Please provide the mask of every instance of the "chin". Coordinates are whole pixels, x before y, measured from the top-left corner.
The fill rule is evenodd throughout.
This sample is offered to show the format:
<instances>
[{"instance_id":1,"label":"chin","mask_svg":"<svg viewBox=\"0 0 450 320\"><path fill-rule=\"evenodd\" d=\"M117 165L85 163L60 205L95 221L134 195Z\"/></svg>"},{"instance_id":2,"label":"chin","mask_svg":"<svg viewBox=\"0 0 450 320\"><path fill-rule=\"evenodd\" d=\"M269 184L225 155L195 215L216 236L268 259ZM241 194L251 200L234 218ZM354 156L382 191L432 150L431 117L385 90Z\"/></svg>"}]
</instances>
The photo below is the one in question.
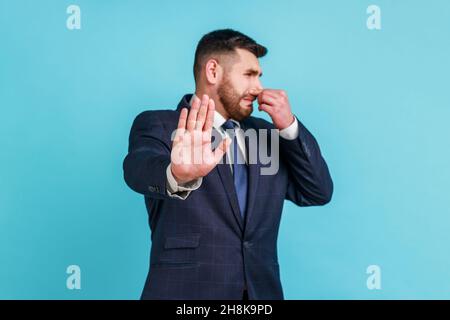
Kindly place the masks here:
<instances>
[{"instance_id":1,"label":"chin","mask_svg":"<svg viewBox=\"0 0 450 320\"><path fill-rule=\"evenodd\" d=\"M253 103L248 104L248 100L245 104L241 102L242 103L237 104L233 109L232 107L232 112L229 112L230 116L234 119L238 121L241 121L249 117L253 111Z\"/></svg>"},{"instance_id":2,"label":"chin","mask_svg":"<svg viewBox=\"0 0 450 320\"><path fill-rule=\"evenodd\" d=\"M243 113L248 115L248 116L253 112L254 106L253 108L253 103L249 103L251 104L244 105L241 109Z\"/></svg>"},{"instance_id":3,"label":"chin","mask_svg":"<svg viewBox=\"0 0 450 320\"><path fill-rule=\"evenodd\" d=\"M251 115L253 111L253 107L251 105L250 107L246 107L241 109L240 115L241 119L239 121L243 120L247 118Z\"/></svg>"}]
</instances>

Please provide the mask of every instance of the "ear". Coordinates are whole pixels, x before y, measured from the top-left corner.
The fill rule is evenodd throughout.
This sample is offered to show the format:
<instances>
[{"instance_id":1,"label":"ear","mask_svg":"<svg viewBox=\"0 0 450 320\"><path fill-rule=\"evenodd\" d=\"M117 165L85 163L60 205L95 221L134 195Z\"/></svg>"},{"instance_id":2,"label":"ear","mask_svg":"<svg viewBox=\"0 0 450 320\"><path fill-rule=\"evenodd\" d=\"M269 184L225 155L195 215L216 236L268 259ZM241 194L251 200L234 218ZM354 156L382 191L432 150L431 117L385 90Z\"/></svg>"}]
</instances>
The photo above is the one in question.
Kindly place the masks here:
<instances>
[{"instance_id":1,"label":"ear","mask_svg":"<svg viewBox=\"0 0 450 320\"><path fill-rule=\"evenodd\" d=\"M218 82L222 76L223 70L216 59L210 59L206 62L205 71L206 79L209 84L214 84L218 83Z\"/></svg>"}]
</instances>

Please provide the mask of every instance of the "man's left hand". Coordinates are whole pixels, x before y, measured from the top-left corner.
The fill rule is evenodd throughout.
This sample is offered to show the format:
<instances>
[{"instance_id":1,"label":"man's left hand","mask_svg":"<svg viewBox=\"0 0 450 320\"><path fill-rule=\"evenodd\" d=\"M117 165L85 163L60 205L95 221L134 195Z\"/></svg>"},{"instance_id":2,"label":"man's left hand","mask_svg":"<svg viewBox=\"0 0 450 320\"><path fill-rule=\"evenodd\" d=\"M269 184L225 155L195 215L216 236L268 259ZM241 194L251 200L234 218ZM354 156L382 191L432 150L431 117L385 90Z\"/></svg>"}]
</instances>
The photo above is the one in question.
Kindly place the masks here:
<instances>
[{"instance_id":1,"label":"man's left hand","mask_svg":"<svg viewBox=\"0 0 450 320\"><path fill-rule=\"evenodd\" d=\"M294 122L295 118L291 111L291 107L286 92L283 90L267 89L263 89L259 94L257 98L259 105L258 110L267 112L271 118L273 123L277 129L282 130L290 126Z\"/></svg>"}]
</instances>

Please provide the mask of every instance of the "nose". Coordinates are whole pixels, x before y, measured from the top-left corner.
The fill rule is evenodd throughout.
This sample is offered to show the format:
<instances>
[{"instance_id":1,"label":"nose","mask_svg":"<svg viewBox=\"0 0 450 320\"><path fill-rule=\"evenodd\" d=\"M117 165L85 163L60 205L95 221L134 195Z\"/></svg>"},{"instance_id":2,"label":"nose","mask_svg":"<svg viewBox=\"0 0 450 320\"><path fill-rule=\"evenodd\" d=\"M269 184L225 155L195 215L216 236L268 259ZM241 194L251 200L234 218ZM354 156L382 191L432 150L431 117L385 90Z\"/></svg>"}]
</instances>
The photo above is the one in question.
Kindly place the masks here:
<instances>
[{"instance_id":1,"label":"nose","mask_svg":"<svg viewBox=\"0 0 450 320\"><path fill-rule=\"evenodd\" d=\"M255 89L258 91L258 95L263 89L263 87L261 82L259 78L257 78L256 85Z\"/></svg>"},{"instance_id":2,"label":"nose","mask_svg":"<svg viewBox=\"0 0 450 320\"><path fill-rule=\"evenodd\" d=\"M262 84L260 83L259 78L249 91L248 90L249 94L250 94L256 98L263 90Z\"/></svg>"}]
</instances>

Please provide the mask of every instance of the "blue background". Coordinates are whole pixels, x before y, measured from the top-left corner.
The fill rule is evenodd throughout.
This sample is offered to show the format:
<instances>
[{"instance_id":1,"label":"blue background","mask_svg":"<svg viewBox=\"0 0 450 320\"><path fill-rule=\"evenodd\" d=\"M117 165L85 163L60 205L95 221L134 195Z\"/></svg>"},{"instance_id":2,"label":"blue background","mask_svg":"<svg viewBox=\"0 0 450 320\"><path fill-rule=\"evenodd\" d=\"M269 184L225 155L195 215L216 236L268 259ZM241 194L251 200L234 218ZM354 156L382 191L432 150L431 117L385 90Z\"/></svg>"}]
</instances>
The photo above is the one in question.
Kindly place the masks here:
<instances>
[{"instance_id":1,"label":"blue background","mask_svg":"<svg viewBox=\"0 0 450 320\"><path fill-rule=\"evenodd\" d=\"M139 299L148 268L150 237L143 197L127 188L123 180L122 162L127 150L129 129L135 116L144 109L174 109L182 95L194 90L192 67L195 47L203 34L218 28L231 27L249 35L269 48L269 54L261 60L264 87L286 89L296 115L317 138L334 180L335 190L332 202L325 207L299 208L289 202L285 204L278 243L282 282L286 299L351 299L450 298L450 211L448 205L450 170L449 131L450 1L365 1L361 0L319 1L107 1L12 1L0 0L0 299ZM382 30L368 30L366 9L371 3L381 7ZM370 265L381 266L382 290L368 290L366 268ZM66 29L67 8L71 3L81 7L81 30ZM66 268L73 263L81 267L81 290L68 290ZM254 115L268 117L256 110Z\"/></svg>"}]
</instances>

